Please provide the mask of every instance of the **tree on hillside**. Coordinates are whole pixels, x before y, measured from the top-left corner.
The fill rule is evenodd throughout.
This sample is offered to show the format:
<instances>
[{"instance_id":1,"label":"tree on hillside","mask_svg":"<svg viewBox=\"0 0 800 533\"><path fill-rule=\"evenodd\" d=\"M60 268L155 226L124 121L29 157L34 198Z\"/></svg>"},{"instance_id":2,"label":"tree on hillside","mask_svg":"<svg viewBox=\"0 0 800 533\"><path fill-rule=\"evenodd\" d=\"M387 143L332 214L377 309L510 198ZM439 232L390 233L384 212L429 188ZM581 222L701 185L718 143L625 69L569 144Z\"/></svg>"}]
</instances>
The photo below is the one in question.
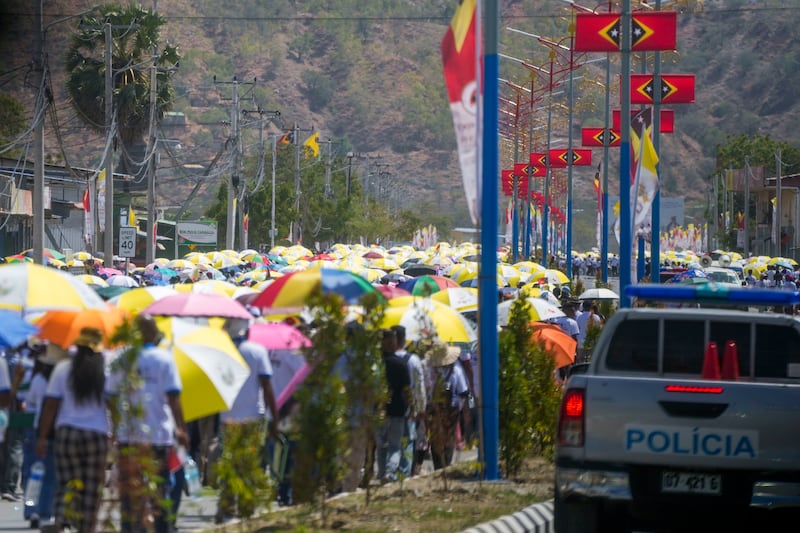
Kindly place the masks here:
<instances>
[{"instance_id":1,"label":"tree on hillside","mask_svg":"<svg viewBox=\"0 0 800 533\"><path fill-rule=\"evenodd\" d=\"M749 165L754 166L764 166L768 175L773 175L776 163L775 156L777 148L781 150L781 158L785 168L800 169L797 165L800 161L800 147L796 140L794 144L789 142L774 139L767 135L756 134L752 136L744 135L728 136L725 143L717 147L717 168L743 168L745 163L745 157L749 157Z\"/></svg>"},{"instance_id":2,"label":"tree on hillside","mask_svg":"<svg viewBox=\"0 0 800 533\"><path fill-rule=\"evenodd\" d=\"M6 150L7 146L14 141L19 134L25 129L26 123L24 112L24 108L18 100L9 94L0 93L0 151ZM17 152L7 152L3 155L15 154Z\"/></svg>"},{"instance_id":3,"label":"tree on hillside","mask_svg":"<svg viewBox=\"0 0 800 533\"><path fill-rule=\"evenodd\" d=\"M158 67L156 77L157 87L156 116L158 120L173 106L174 90L169 82L180 59L177 47L171 44L161 45L160 30L166 22L165 18L136 4L125 5L107 4L99 9L98 14L86 15L77 32L71 36L66 54L67 90L73 106L83 121L92 128L102 132L106 126L105 107L104 103L106 66L105 51L106 44L105 23L111 24L111 55L113 87L113 111L122 152L131 155L131 148L141 144L150 127L150 93L153 50L161 50L155 60ZM125 172L135 176L141 168L127 157L121 161Z\"/></svg>"}]
</instances>

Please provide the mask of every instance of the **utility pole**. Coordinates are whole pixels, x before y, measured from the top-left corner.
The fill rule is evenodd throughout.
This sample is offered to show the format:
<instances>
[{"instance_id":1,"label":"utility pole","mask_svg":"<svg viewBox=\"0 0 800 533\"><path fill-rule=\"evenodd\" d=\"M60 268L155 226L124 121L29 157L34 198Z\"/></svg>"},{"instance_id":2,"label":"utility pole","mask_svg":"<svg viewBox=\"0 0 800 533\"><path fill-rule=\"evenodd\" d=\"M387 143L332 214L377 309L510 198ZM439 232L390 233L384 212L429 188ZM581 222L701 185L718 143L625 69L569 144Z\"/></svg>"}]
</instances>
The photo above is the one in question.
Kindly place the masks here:
<instances>
[{"instance_id":1,"label":"utility pole","mask_svg":"<svg viewBox=\"0 0 800 533\"><path fill-rule=\"evenodd\" d=\"M292 244L299 243L302 239L302 216L300 213L300 194L301 190L300 173L300 153L301 145L298 138L299 130L298 125L295 121L293 128L293 140L295 148L295 166L294 170L295 178L295 211L297 219L296 226L293 230L291 235L292 239Z\"/></svg>"},{"instance_id":2,"label":"utility pole","mask_svg":"<svg viewBox=\"0 0 800 533\"><path fill-rule=\"evenodd\" d=\"M274 248L275 244L276 224L276 211L275 213L276 205L276 169L277 147L277 135L273 135L271 144L272 166L271 208L271 221L270 238L271 248Z\"/></svg>"},{"instance_id":3,"label":"utility pole","mask_svg":"<svg viewBox=\"0 0 800 533\"><path fill-rule=\"evenodd\" d=\"M324 191L325 199L332 199L334 195L333 190L331 185L332 165L332 146L333 142L330 140L326 141L328 150L327 151L326 171L325 178L325 187Z\"/></svg>"},{"instance_id":4,"label":"utility pole","mask_svg":"<svg viewBox=\"0 0 800 533\"><path fill-rule=\"evenodd\" d=\"M156 223L155 186L157 166L156 153L157 147L156 130L157 82L157 73L158 51L154 45L153 52L153 63L151 67L150 92L150 124L149 122L150 134L149 139L151 148L148 172L147 191L147 216L146 239L146 265L152 264L155 259L155 252L156 242L154 228ZM153 13L157 16L157 0L153 0Z\"/></svg>"},{"instance_id":5,"label":"utility pole","mask_svg":"<svg viewBox=\"0 0 800 533\"><path fill-rule=\"evenodd\" d=\"M104 265L108 268L113 267L114 217L113 146L112 141L105 163L105 220L104 243ZM107 135L111 136L115 135L113 128L113 96L112 31L112 25L107 21L104 25L105 37L105 93L104 98Z\"/></svg>"},{"instance_id":6,"label":"utility pole","mask_svg":"<svg viewBox=\"0 0 800 533\"><path fill-rule=\"evenodd\" d=\"M33 241L34 263L44 265L44 113L47 105L44 89L44 49L43 0L38 0L37 4L35 26L37 35L34 56L34 86L38 88L34 117L34 166L33 213L32 227L33 231Z\"/></svg>"}]
</instances>

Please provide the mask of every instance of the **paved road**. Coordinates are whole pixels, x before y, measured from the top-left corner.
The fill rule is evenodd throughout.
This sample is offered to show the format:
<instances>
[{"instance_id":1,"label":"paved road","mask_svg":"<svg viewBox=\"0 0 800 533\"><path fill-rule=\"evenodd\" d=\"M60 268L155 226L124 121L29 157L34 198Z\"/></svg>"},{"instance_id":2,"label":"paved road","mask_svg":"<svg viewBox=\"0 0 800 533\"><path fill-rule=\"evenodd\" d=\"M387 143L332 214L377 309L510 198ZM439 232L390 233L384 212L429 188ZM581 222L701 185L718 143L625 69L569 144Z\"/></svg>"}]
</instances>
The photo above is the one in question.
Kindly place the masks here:
<instances>
[{"instance_id":1,"label":"paved road","mask_svg":"<svg viewBox=\"0 0 800 533\"><path fill-rule=\"evenodd\" d=\"M184 498L181 503L178 514L177 527L180 532L211 530L216 527L213 520L216 512L217 499L215 494L209 489L204 489L204 493L196 498ZM23 519L23 506L22 502L17 503L0 500L0 533L31 533L29 523ZM473 449L468 451L456 451L453 462L473 462L477 460L477 451ZM433 471L433 466L430 459L423 464L422 471L424 475ZM101 521L107 514L104 508L101 512ZM272 509L279 509L276 503ZM115 513L115 522L117 522Z\"/></svg>"}]
</instances>

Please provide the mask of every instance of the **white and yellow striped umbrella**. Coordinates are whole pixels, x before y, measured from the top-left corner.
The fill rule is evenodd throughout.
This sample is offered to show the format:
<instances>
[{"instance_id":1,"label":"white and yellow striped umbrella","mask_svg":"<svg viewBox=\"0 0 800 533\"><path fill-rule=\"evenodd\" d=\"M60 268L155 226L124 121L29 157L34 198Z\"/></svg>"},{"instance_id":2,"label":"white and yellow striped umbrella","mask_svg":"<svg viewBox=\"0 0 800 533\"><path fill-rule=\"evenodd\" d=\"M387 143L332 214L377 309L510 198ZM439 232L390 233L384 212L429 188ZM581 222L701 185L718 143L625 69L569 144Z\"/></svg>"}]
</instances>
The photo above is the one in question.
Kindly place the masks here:
<instances>
[{"instance_id":1,"label":"white and yellow striped umbrella","mask_svg":"<svg viewBox=\"0 0 800 533\"><path fill-rule=\"evenodd\" d=\"M401 296L390 300L383 319L382 327L389 327L400 324L406 328L407 340L415 341L434 336L447 343L467 343L474 342L477 338L475 330L465 318L457 311L447 305L435 300L410 296Z\"/></svg>"},{"instance_id":2,"label":"white and yellow striped umbrella","mask_svg":"<svg viewBox=\"0 0 800 533\"><path fill-rule=\"evenodd\" d=\"M144 309L154 302L160 299L178 293L172 287L166 286L148 286L134 288L120 295L110 299L108 303L118 306L133 315L137 315Z\"/></svg>"},{"instance_id":3,"label":"white and yellow striped umbrella","mask_svg":"<svg viewBox=\"0 0 800 533\"><path fill-rule=\"evenodd\" d=\"M76 277L82 282L89 286L108 287L109 283L104 279L98 276L90 274L81 274Z\"/></svg>"},{"instance_id":4,"label":"white and yellow striped umbrella","mask_svg":"<svg viewBox=\"0 0 800 533\"><path fill-rule=\"evenodd\" d=\"M107 305L96 292L78 278L64 271L32 263L18 263L0 266L0 309L11 309L27 314L37 314L56 309L74 309L79 310L92 308L105 309Z\"/></svg>"}]
</instances>

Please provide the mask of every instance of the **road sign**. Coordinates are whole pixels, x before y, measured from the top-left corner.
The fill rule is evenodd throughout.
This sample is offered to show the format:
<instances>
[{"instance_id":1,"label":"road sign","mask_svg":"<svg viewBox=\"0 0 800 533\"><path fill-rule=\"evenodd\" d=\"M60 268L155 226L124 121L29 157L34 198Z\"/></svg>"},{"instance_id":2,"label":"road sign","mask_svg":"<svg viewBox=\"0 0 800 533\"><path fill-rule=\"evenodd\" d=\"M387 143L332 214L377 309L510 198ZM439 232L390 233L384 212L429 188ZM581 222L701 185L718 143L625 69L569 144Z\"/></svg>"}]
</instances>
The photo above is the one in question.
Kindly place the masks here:
<instances>
[{"instance_id":1,"label":"road sign","mask_svg":"<svg viewBox=\"0 0 800 533\"><path fill-rule=\"evenodd\" d=\"M136 247L136 227L120 227L119 236L119 256L129 258L135 257Z\"/></svg>"}]
</instances>

